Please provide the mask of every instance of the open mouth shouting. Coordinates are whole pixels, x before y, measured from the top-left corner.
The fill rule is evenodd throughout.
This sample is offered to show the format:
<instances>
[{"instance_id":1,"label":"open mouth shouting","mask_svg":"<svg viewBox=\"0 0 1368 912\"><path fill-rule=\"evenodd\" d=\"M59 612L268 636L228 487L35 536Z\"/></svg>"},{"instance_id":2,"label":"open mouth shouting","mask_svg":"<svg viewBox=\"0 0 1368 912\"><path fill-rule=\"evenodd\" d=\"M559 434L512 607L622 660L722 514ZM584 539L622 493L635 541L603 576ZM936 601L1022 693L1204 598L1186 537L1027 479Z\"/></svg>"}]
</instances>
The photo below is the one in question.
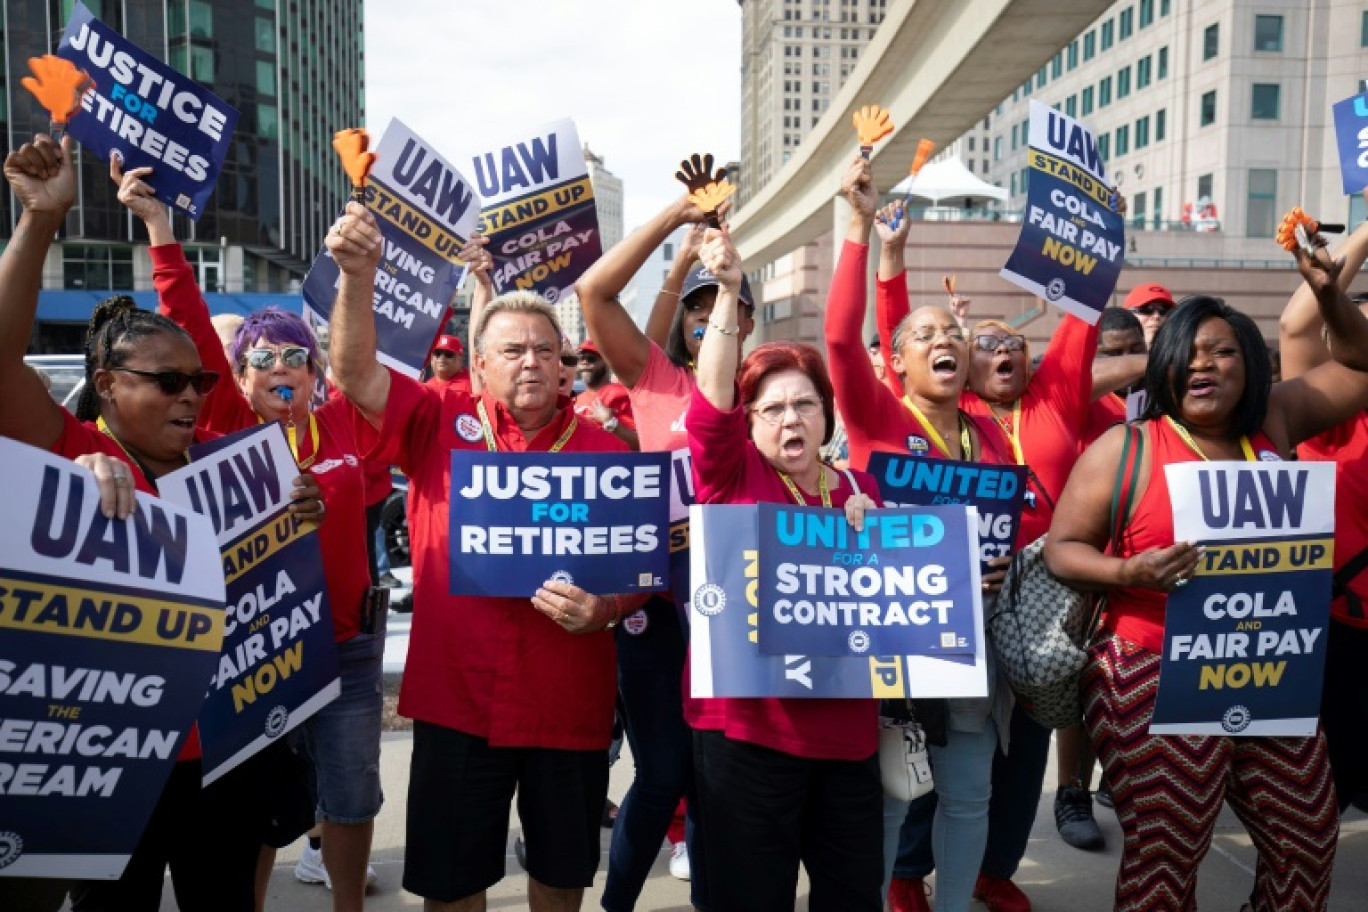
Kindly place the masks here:
<instances>
[{"instance_id":1,"label":"open mouth shouting","mask_svg":"<svg viewBox=\"0 0 1368 912\"><path fill-rule=\"evenodd\" d=\"M931 365L933 375L939 379L948 381L956 378L959 371L959 360L954 354L944 353L935 356L932 360Z\"/></svg>"},{"instance_id":2,"label":"open mouth shouting","mask_svg":"<svg viewBox=\"0 0 1368 912\"><path fill-rule=\"evenodd\" d=\"M1217 384L1213 378L1201 375L1196 375L1189 378L1187 393L1194 398L1202 399L1212 397L1217 389Z\"/></svg>"}]
</instances>

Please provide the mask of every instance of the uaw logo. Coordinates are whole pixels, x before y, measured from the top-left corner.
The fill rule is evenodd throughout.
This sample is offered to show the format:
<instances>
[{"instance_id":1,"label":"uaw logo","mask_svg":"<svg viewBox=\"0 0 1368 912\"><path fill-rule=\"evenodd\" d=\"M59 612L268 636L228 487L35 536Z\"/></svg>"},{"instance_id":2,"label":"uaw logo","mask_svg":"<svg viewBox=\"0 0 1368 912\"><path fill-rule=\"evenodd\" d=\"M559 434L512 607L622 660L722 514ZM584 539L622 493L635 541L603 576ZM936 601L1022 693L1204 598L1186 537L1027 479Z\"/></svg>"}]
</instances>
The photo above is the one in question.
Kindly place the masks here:
<instances>
[{"instance_id":1,"label":"uaw logo","mask_svg":"<svg viewBox=\"0 0 1368 912\"><path fill-rule=\"evenodd\" d=\"M458 435L467 442L473 443L479 441L483 436L481 424L475 416L466 413L458 416L454 422L454 427Z\"/></svg>"},{"instance_id":2,"label":"uaw logo","mask_svg":"<svg viewBox=\"0 0 1368 912\"><path fill-rule=\"evenodd\" d=\"M17 833L10 831L0 832L0 870L16 862L23 852L23 840Z\"/></svg>"},{"instance_id":3,"label":"uaw logo","mask_svg":"<svg viewBox=\"0 0 1368 912\"><path fill-rule=\"evenodd\" d=\"M930 445L927 439L918 435L913 434L909 434L906 439L906 445L909 452L915 455L925 455L930 449Z\"/></svg>"},{"instance_id":4,"label":"uaw logo","mask_svg":"<svg viewBox=\"0 0 1368 912\"><path fill-rule=\"evenodd\" d=\"M701 585L695 591L692 602L694 609L705 616L711 617L720 614L726 606L726 593L720 585L709 582Z\"/></svg>"},{"instance_id":5,"label":"uaw logo","mask_svg":"<svg viewBox=\"0 0 1368 912\"><path fill-rule=\"evenodd\" d=\"M277 705L271 709L266 718L264 729L266 736L271 739L275 739L285 732L289 719L289 711L282 705Z\"/></svg>"},{"instance_id":6,"label":"uaw logo","mask_svg":"<svg viewBox=\"0 0 1368 912\"><path fill-rule=\"evenodd\" d=\"M1237 704L1229 708L1223 715L1221 723L1223 728L1232 734L1241 732L1248 728L1252 721L1252 715L1246 706Z\"/></svg>"},{"instance_id":7,"label":"uaw logo","mask_svg":"<svg viewBox=\"0 0 1368 912\"><path fill-rule=\"evenodd\" d=\"M570 573L564 570L558 570L551 574L550 581L562 583L570 585L574 584L574 578Z\"/></svg>"},{"instance_id":8,"label":"uaw logo","mask_svg":"<svg viewBox=\"0 0 1368 912\"><path fill-rule=\"evenodd\" d=\"M1282 461L1281 456L1275 451L1263 449L1265 450L1259 450L1258 457L1260 461L1269 462L1278 462Z\"/></svg>"},{"instance_id":9,"label":"uaw logo","mask_svg":"<svg viewBox=\"0 0 1368 912\"><path fill-rule=\"evenodd\" d=\"M1064 296L1066 289L1065 282L1060 278L1055 278L1050 281L1045 290L1047 300L1053 302L1058 300Z\"/></svg>"},{"instance_id":10,"label":"uaw logo","mask_svg":"<svg viewBox=\"0 0 1368 912\"><path fill-rule=\"evenodd\" d=\"M649 625L649 620L646 612L643 608L638 610L624 618L621 625L628 635L639 636L645 632Z\"/></svg>"},{"instance_id":11,"label":"uaw logo","mask_svg":"<svg viewBox=\"0 0 1368 912\"><path fill-rule=\"evenodd\" d=\"M869 635L864 630L857 630L850 633L848 640L848 645L851 651L857 654L863 654L869 650L871 643Z\"/></svg>"}]
</instances>

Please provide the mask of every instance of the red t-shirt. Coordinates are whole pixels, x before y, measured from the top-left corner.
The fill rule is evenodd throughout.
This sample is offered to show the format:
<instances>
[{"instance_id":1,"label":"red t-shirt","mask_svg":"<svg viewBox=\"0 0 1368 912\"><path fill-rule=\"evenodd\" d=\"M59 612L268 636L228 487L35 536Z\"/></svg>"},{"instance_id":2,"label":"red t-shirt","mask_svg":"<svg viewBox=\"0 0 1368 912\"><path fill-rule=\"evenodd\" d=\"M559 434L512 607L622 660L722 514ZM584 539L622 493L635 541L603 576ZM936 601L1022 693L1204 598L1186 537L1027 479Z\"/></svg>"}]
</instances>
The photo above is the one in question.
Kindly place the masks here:
<instances>
[{"instance_id":1,"label":"red t-shirt","mask_svg":"<svg viewBox=\"0 0 1368 912\"><path fill-rule=\"evenodd\" d=\"M616 415L623 427L634 430L636 426L628 391L621 384L609 381L597 389L586 389L575 398L574 411L581 419L594 420L593 402L597 400Z\"/></svg>"},{"instance_id":2,"label":"red t-shirt","mask_svg":"<svg viewBox=\"0 0 1368 912\"><path fill-rule=\"evenodd\" d=\"M320 434L316 452L307 424L297 429L300 462L313 458L306 470L313 474L321 490L327 514L317 531L337 642L345 641L359 633L361 610L370 582L366 544L365 484L353 423L354 408L346 399L330 400L312 411ZM219 371L220 381L206 399L197 426L224 436L256 425L261 421L236 385L232 369L212 325L207 308L179 243L150 248L160 311L186 329L197 347L204 369Z\"/></svg>"},{"instance_id":3,"label":"red t-shirt","mask_svg":"<svg viewBox=\"0 0 1368 912\"><path fill-rule=\"evenodd\" d=\"M1110 393L1091 403L1087 425L1084 432L1080 450L1085 449L1112 427L1126 422L1127 405L1124 398L1115 393Z\"/></svg>"},{"instance_id":4,"label":"red t-shirt","mask_svg":"<svg viewBox=\"0 0 1368 912\"><path fill-rule=\"evenodd\" d=\"M64 425L62 433L50 450L55 454L72 460L82 455L100 453L119 460L128 465L137 490L153 496L159 496L156 487L146 476L140 466L130 460L124 449L113 437L100 431L95 423L79 421L67 411L63 410ZM192 726L176 762L196 760L203 756L197 723ZM203 442L218 436L197 428L196 437L198 442Z\"/></svg>"},{"instance_id":5,"label":"red t-shirt","mask_svg":"<svg viewBox=\"0 0 1368 912\"><path fill-rule=\"evenodd\" d=\"M424 383L442 393L449 388L455 391L469 394L471 390L471 383L468 369L463 368L451 380L441 380L433 376Z\"/></svg>"},{"instance_id":6,"label":"red t-shirt","mask_svg":"<svg viewBox=\"0 0 1368 912\"><path fill-rule=\"evenodd\" d=\"M768 698L764 699L714 698L691 701L685 708L686 718L695 729L722 731L731 739L749 742L802 757L821 759L863 760L877 750L877 700ZM698 503L717 504L794 503L779 475L750 440L744 408L739 405L727 413L720 412L696 389L685 417ZM840 485L829 493L832 505L838 507L856 493L842 475ZM861 491L881 503L875 479L862 472L854 472ZM822 506L820 496L803 494L807 505Z\"/></svg>"},{"instance_id":7,"label":"red t-shirt","mask_svg":"<svg viewBox=\"0 0 1368 912\"><path fill-rule=\"evenodd\" d=\"M409 651L399 702L400 714L484 738L494 747L536 747L575 750L605 750L610 743L616 691L616 653L611 631L571 635L523 599L449 595L449 521L450 451L485 449L473 396L449 390L444 393L393 372L382 428L376 429L357 413L357 433L367 458L399 465L410 479L410 538L413 558L414 604ZM547 452L574 418L566 398L552 423L528 441L503 405L484 394L483 399L500 451ZM628 448L614 436L588 422L578 422L563 450L567 452L622 452Z\"/></svg>"},{"instance_id":8,"label":"red t-shirt","mask_svg":"<svg viewBox=\"0 0 1368 912\"><path fill-rule=\"evenodd\" d=\"M1154 548L1165 548L1174 545L1174 521L1165 465L1201 460L1165 421L1147 421L1137 425L1147 435L1146 448L1151 462L1147 487L1131 512L1131 518L1122 531L1118 557L1127 558ZM1167 593L1147 588L1116 588L1109 590L1104 625L1123 639L1159 655L1163 650L1164 613L1167 603ZM1261 432L1249 442L1261 461L1278 460L1277 450Z\"/></svg>"},{"instance_id":9,"label":"red t-shirt","mask_svg":"<svg viewBox=\"0 0 1368 912\"><path fill-rule=\"evenodd\" d=\"M1335 571L1339 570L1368 546L1368 458L1368 413L1360 412L1356 417L1299 445L1298 454L1302 460L1336 461ZM1331 611L1336 621L1368 630L1368 617L1351 615L1348 600L1341 596L1333 600ZM1368 608L1368 572L1362 572L1349 581L1347 588L1359 598L1361 604Z\"/></svg>"}]
</instances>

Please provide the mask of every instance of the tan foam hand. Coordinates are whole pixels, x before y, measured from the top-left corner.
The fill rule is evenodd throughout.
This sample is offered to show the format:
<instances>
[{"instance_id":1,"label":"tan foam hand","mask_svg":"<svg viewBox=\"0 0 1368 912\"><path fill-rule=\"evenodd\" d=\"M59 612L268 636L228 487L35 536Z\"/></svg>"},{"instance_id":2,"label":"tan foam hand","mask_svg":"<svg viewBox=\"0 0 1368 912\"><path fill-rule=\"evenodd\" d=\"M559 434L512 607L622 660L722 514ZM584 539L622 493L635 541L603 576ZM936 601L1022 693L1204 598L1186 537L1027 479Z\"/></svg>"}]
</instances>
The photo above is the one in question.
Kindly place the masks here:
<instances>
[{"instance_id":1,"label":"tan foam hand","mask_svg":"<svg viewBox=\"0 0 1368 912\"><path fill-rule=\"evenodd\" d=\"M856 111L853 116L853 123L858 135L861 151L867 156L876 142L892 133L894 129L889 112L876 105L867 105Z\"/></svg>"},{"instance_id":2,"label":"tan foam hand","mask_svg":"<svg viewBox=\"0 0 1368 912\"><path fill-rule=\"evenodd\" d=\"M675 175L689 190L687 197L704 215L708 224L713 227L719 227L718 211L724 201L734 193L736 188L726 178L725 169L719 168L713 173L714 156L709 153L701 155L695 152L689 159L681 161L680 168Z\"/></svg>"},{"instance_id":3,"label":"tan foam hand","mask_svg":"<svg viewBox=\"0 0 1368 912\"><path fill-rule=\"evenodd\" d=\"M28 65L34 76L22 78L21 83L49 113L51 121L55 124L64 126L80 108L82 96L95 85L90 76L66 59L52 55L29 58Z\"/></svg>"},{"instance_id":4,"label":"tan foam hand","mask_svg":"<svg viewBox=\"0 0 1368 912\"><path fill-rule=\"evenodd\" d=\"M352 183L356 196L365 185L368 176L376 160L376 153L368 151L370 139L366 130L358 128L350 128L335 133L333 140L333 147L341 159L344 169Z\"/></svg>"}]
</instances>

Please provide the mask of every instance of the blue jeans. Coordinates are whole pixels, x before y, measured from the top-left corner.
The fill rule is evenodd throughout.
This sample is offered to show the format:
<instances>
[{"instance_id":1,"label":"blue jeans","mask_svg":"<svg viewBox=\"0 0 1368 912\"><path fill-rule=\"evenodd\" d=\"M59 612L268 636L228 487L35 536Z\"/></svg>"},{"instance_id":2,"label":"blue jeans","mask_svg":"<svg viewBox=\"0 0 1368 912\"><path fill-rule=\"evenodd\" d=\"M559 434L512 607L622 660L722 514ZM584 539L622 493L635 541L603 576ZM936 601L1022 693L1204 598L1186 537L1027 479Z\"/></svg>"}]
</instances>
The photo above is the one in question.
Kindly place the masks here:
<instances>
[{"instance_id":1,"label":"blue jeans","mask_svg":"<svg viewBox=\"0 0 1368 912\"><path fill-rule=\"evenodd\" d=\"M980 732L947 731L948 745L930 748L938 798L932 829L933 856L937 861L936 906L938 912L962 912L969 909L989 833L989 808L992 785L993 758L997 743L997 728L989 718Z\"/></svg>"},{"instance_id":2,"label":"blue jeans","mask_svg":"<svg viewBox=\"0 0 1368 912\"><path fill-rule=\"evenodd\" d=\"M633 910L661 847L681 796L689 796L689 817L693 818L695 804L691 733L682 715L682 678L686 649L678 613L672 602L656 597L646 603L646 629L634 635L635 624L621 623L616 630L620 696L626 733L635 766L635 778L621 804L611 837L607 878L602 901L604 910ZM707 908L702 853L694 851L694 826L691 818L686 829L690 852L692 904L702 909Z\"/></svg>"}]
</instances>

